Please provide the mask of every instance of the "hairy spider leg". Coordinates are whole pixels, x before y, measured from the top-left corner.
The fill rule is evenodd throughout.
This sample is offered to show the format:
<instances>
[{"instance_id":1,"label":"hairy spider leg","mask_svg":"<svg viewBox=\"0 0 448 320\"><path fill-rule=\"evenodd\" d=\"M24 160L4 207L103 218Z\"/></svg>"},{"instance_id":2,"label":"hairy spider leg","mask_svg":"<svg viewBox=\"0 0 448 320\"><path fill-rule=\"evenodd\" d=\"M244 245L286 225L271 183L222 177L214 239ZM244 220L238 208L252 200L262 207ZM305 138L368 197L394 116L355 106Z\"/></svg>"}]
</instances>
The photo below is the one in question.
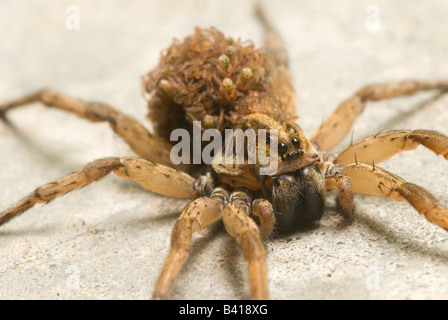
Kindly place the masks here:
<instances>
[{"instance_id":1,"label":"hairy spider leg","mask_svg":"<svg viewBox=\"0 0 448 320\"><path fill-rule=\"evenodd\" d=\"M448 209L439 203L437 199L429 192L425 189L417 185L407 182L400 177L385 170L375 165L370 165L362 163L356 163L339 168L335 173L341 174L349 178L354 192L359 193L385 197L395 201L406 201L412 205L420 214L424 215L426 219L444 229L448 231ZM337 189L338 187L335 183L335 178L333 174L329 174L326 179L328 189Z\"/></svg>"},{"instance_id":2,"label":"hairy spider leg","mask_svg":"<svg viewBox=\"0 0 448 320\"><path fill-rule=\"evenodd\" d=\"M251 212L251 205L252 199L248 192L241 189L237 189L231 194L229 202L224 209L223 216L223 221L226 231L235 239L242 249L244 257L248 264L248 268L251 298L259 300L269 299L267 275L266 254L259 230L256 224L249 216Z\"/></svg>"},{"instance_id":3,"label":"hairy spider leg","mask_svg":"<svg viewBox=\"0 0 448 320\"><path fill-rule=\"evenodd\" d=\"M96 160L89 163L81 170L70 174L58 180L39 187L12 206L0 213L0 225L4 224L32 207L37 203L47 203L56 198L69 192L83 187L102 178L112 172L121 177L125 178L129 178L137 182L146 189L167 196L181 198L194 198L198 196L195 186L196 179L181 171L140 158L130 157L123 158L105 158Z\"/></svg>"},{"instance_id":4,"label":"hairy spider leg","mask_svg":"<svg viewBox=\"0 0 448 320\"><path fill-rule=\"evenodd\" d=\"M292 77L289 65L289 60L285 43L278 31L273 26L269 20L260 2L256 4L256 14L264 29L265 37L264 43L267 55L272 59L272 68L271 72L272 76L273 89L275 93L280 99L287 112L293 115L297 114L296 107L297 100Z\"/></svg>"},{"instance_id":5,"label":"hairy spider leg","mask_svg":"<svg viewBox=\"0 0 448 320\"><path fill-rule=\"evenodd\" d=\"M154 136L140 123L132 117L124 114L120 111L106 104L97 102L87 102L74 98L62 93L49 89L43 89L15 100L0 104L0 116L4 116L8 110L33 103L39 102L48 107L53 107L76 115L84 119L94 122L108 121L114 132L118 134L130 147L135 153L145 159L169 166L174 166L170 159L171 144L159 138ZM175 167L184 171L187 169L183 164Z\"/></svg>"},{"instance_id":6,"label":"hairy spider leg","mask_svg":"<svg viewBox=\"0 0 448 320\"><path fill-rule=\"evenodd\" d=\"M408 96L422 91L435 90L444 91L448 90L448 81L424 81L408 80L398 82L375 84L368 85L357 91L353 96L339 104L335 111L333 111L311 135L310 141L316 145L320 151L329 151L335 147L348 133L357 117L361 114L368 102L378 101L403 96Z\"/></svg>"},{"instance_id":7,"label":"hairy spider leg","mask_svg":"<svg viewBox=\"0 0 448 320\"><path fill-rule=\"evenodd\" d=\"M351 163L360 162L370 164L375 163L379 163L400 152L408 150L412 150L422 145L437 154L442 156L448 160L448 137L438 132L431 130L394 130L388 132L365 138L353 143L340 152L336 158L334 163L347 165Z\"/></svg>"},{"instance_id":8,"label":"hairy spider leg","mask_svg":"<svg viewBox=\"0 0 448 320\"><path fill-rule=\"evenodd\" d=\"M191 247L192 235L196 232L205 228L221 220L222 216L223 210L228 200L228 193L224 188L219 187L213 190L209 197L201 197L189 203L183 211L176 223L173 229L171 237L171 248L160 275L153 294L153 299L161 300L167 298L173 283L182 266L188 257Z\"/></svg>"}]
</instances>

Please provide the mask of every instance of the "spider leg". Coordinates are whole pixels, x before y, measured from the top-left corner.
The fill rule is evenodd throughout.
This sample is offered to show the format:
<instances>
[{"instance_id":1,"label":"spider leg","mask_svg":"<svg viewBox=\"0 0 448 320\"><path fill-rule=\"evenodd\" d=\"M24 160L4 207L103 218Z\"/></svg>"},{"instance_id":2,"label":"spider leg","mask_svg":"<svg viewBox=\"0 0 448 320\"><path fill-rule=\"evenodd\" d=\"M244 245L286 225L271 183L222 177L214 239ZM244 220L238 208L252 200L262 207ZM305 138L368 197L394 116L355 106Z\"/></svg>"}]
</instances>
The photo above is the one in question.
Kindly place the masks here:
<instances>
[{"instance_id":1,"label":"spider leg","mask_svg":"<svg viewBox=\"0 0 448 320\"><path fill-rule=\"evenodd\" d=\"M337 172L348 177L350 179L354 192L358 193L367 194L385 197L395 201L408 201L420 214L424 215L426 219L448 231L448 209L440 204L428 191L421 187L405 181L401 178L379 167L360 163L348 165L340 168ZM329 188L336 187L331 182L334 178L329 174L326 178Z\"/></svg>"},{"instance_id":2,"label":"spider leg","mask_svg":"<svg viewBox=\"0 0 448 320\"><path fill-rule=\"evenodd\" d=\"M275 222L275 218L274 211L272 205L268 200L264 199L255 199L252 203L252 214L258 218L260 222L260 232L262 239L267 239L271 235Z\"/></svg>"},{"instance_id":3,"label":"spider leg","mask_svg":"<svg viewBox=\"0 0 448 320\"><path fill-rule=\"evenodd\" d=\"M18 107L37 102L42 102L45 106L52 107L72 113L80 117L93 122L97 122L108 121L111 127L131 148L136 154L148 160L154 161L169 166L173 166L170 160L170 153L171 145L163 140L153 136L149 133L143 125L133 118L105 104L96 102L86 102L49 89L43 89L36 92L6 103L0 104L0 117L10 110Z\"/></svg>"},{"instance_id":4,"label":"spider leg","mask_svg":"<svg viewBox=\"0 0 448 320\"><path fill-rule=\"evenodd\" d=\"M191 240L193 233L206 227L220 220L222 216L223 209L228 199L228 192L222 188L216 188L209 197L202 197L189 203L178 219L173 229L171 237L171 249L163 268L153 294L153 299L166 299L174 280L187 258L191 247Z\"/></svg>"},{"instance_id":5,"label":"spider leg","mask_svg":"<svg viewBox=\"0 0 448 320\"><path fill-rule=\"evenodd\" d=\"M285 44L281 36L276 29L272 26L260 2L256 4L256 14L264 28L265 36L265 46L267 55L271 57L273 64L271 71L274 91L278 97L280 97L282 104L290 115L296 115L296 95L289 66L288 56Z\"/></svg>"},{"instance_id":6,"label":"spider leg","mask_svg":"<svg viewBox=\"0 0 448 320\"><path fill-rule=\"evenodd\" d=\"M324 151L329 151L341 141L347 134L350 130L355 120L362 112L367 102L378 101L403 96L411 95L422 91L433 90L439 90L444 91L448 90L448 81L416 81L411 80L399 82L367 85L358 91L350 98L340 103L334 112L330 114L316 130L311 135L310 141L318 146L319 150Z\"/></svg>"},{"instance_id":7,"label":"spider leg","mask_svg":"<svg viewBox=\"0 0 448 320\"><path fill-rule=\"evenodd\" d=\"M266 258L264 246L261 239L260 233L256 224L249 216L251 209L251 198L249 194L241 190L237 190L231 194L230 201L224 209L223 217L223 221L226 231L235 239L242 249L245 259L248 263L249 279L252 299L269 299L268 288Z\"/></svg>"},{"instance_id":8,"label":"spider leg","mask_svg":"<svg viewBox=\"0 0 448 320\"><path fill-rule=\"evenodd\" d=\"M354 194L352 185L349 177L340 173L339 171L334 174L326 177L326 189L336 189L339 191L338 200L338 204L344 213L349 214L353 212L355 208L354 199Z\"/></svg>"},{"instance_id":9,"label":"spider leg","mask_svg":"<svg viewBox=\"0 0 448 320\"><path fill-rule=\"evenodd\" d=\"M107 158L99 159L89 163L81 170L70 174L54 182L49 183L38 188L26 196L11 207L0 213L0 226L32 207L37 203L46 203L69 192L83 187L93 182L98 180L112 172L121 177L125 178L129 178L137 182L146 189L164 195L179 198L193 198L199 196L195 188L195 179L189 175L185 173L172 168L139 158L125 157L127 158Z\"/></svg>"},{"instance_id":10,"label":"spider leg","mask_svg":"<svg viewBox=\"0 0 448 320\"><path fill-rule=\"evenodd\" d=\"M407 150L412 150L422 145L448 160L448 137L435 131L429 130L396 130L380 134L357 141L343 150L336 158L335 163L342 164L349 164L357 161L365 163L378 163L390 157L399 152Z\"/></svg>"}]
</instances>

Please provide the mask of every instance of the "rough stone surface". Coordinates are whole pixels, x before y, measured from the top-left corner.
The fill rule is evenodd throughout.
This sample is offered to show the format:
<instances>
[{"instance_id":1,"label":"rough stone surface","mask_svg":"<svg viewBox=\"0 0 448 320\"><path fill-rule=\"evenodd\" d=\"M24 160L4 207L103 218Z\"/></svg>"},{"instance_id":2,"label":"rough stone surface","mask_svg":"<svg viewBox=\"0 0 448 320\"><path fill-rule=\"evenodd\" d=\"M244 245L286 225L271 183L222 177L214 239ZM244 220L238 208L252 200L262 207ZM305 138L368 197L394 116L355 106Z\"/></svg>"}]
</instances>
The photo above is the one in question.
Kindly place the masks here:
<instances>
[{"instance_id":1,"label":"rough stone surface","mask_svg":"<svg viewBox=\"0 0 448 320\"><path fill-rule=\"evenodd\" d=\"M106 102L142 120L147 127L145 103L141 96L139 77L156 65L160 51L168 46L174 37L181 38L193 32L195 26L208 27L213 25L229 35L262 43L262 30L254 16L252 1L120 1L22 2L5 0L0 5L0 100L5 101L44 87L51 87L82 99ZM145 299L150 297L169 247L171 229L186 201L174 200L149 193L130 181L110 175L101 181L42 206L37 206L0 229L0 299ZM340 101L366 84L411 78L426 79L448 79L447 2L443 1L327 1L291 1L265 1L272 20L287 42L298 96L299 123L308 135ZM367 196L356 196L357 210L351 219L345 219L332 209L334 194L329 194L329 208L318 227L267 241L270 294L275 299L448 299L448 234L419 216L409 205ZM0 210L4 209L38 186L56 179L99 157L130 155L128 147L104 124L94 124L36 104L7 114L17 131L0 122ZM196 235L191 255L175 283L170 299L249 299L246 265L237 245L219 228ZM429 128L448 134L448 96L429 102L433 94L426 93L370 105L355 124L354 139L394 128ZM447 206L447 161L422 148L395 157L380 165L428 189ZM71 30L66 27L68 5L76 5L80 14L80 30ZM380 29L374 32L375 9L379 14ZM351 141L349 136L338 148Z\"/></svg>"}]
</instances>

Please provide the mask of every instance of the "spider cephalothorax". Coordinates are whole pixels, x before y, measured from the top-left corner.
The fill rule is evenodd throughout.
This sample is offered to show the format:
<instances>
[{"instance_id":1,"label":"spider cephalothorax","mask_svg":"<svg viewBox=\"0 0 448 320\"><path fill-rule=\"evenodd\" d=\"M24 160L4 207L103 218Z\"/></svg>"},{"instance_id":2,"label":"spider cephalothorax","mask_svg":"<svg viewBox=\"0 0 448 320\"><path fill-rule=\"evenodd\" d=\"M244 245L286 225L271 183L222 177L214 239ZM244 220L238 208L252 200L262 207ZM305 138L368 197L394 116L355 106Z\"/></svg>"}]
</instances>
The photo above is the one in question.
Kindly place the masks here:
<instances>
[{"instance_id":1,"label":"spider cephalothorax","mask_svg":"<svg viewBox=\"0 0 448 320\"><path fill-rule=\"evenodd\" d=\"M121 177L132 179L148 190L170 197L193 199L184 209L175 224L171 237L171 248L152 297L159 300L168 297L173 282L189 254L193 233L221 221L229 235L234 238L241 248L248 264L251 298L267 299L269 295L265 252L263 242L275 230L289 230L306 223L318 220L324 212L326 190L337 189L339 207L348 214L354 209L354 192L386 197L395 201L406 201L429 221L448 230L448 209L423 188L408 182L378 166L380 162L401 151L413 149L421 145L448 159L448 137L431 130L396 130L379 134L353 143L338 154L332 153L333 147L341 141L368 102L408 95L427 90L448 91L448 81L417 81L413 80L366 86L344 101L325 120L308 140L295 122L295 96L283 41L258 9L266 34L266 52L254 48L254 44L231 40L215 29L196 29L195 34L181 42L176 40L162 55L158 66L143 77L143 88L149 95L149 119L153 121L155 132L151 133L135 119L105 104L85 102L48 89L44 89L8 103L0 104L0 117L4 118L8 110L35 102L70 112L90 121L106 121L138 156L104 158L93 161L80 170L36 189L9 208L0 213L0 224L5 223L38 203L46 203L69 192L86 186L112 172ZM219 149L213 162L193 167L188 163L173 163L171 155L173 144L170 140L171 131L179 128L191 132L193 121L201 121L201 131L214 129L219 133L229 129L255 132L254 136L242 140L243 149L247 154L241 162L222 162L223 158L228 159L239 158L235 152L227 154L225 148ZM254 149L249 149L250 141L257 141Z\"/></svg>"},{"instance_id":2,"label":"spider cephalothorax","mask_svg":"<svg viewBox=\"0 0 448 320\"><path fill-rule=\"evenodd\" d=\"M268 199L272 204L277 223L277 229L293 229L302 222L310 222L320 219L323 214L325 195L325 180L321 168L319 155L307 138L303 134L298 126L280 119L272 115L256 112L242 118L237 127L243 130L253 129L255 133L260 128L272 133L268 137L267 145L268 155L275 156L275 168L268 174L260 175L260 169L273 163L268 163L264 166L257 161L253 164L246 162L239 165L233 163L227 164L223 161L213 164L213 168L221 181L226 183L233 187L243 187L255 191L261 190L262 197ZM269 148L274 129L276 133L275 142L275 151ZM246 148L247 153L252 152ZM254 149L253 153L258 153Z\"/></svg>"}]
</instances>

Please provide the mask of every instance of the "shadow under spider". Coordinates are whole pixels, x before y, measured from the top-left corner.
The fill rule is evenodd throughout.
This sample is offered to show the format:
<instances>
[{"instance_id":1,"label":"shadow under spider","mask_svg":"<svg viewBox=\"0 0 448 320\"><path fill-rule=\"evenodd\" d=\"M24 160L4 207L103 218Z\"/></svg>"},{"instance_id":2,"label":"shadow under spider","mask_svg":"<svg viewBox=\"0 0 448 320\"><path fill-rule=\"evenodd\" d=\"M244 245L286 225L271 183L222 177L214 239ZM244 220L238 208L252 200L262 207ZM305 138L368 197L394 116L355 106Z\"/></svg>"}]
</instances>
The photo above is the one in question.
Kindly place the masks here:
<instances>
[{"instance_id":1,"label":"shadow under spider","mask_svg":"<svg viewBox=\"0 0 448 320\"><path fill-rule=\"evenodd\" d=\"M373 217L371 212L369 213L364 210L360 211L358 210L353 218L361 224L365 226L370 230L371 234L375 235L376 241L381 242L385 242L389 245L393 245L396 249L407 252L415 253L424 258L430 258L442 262L448 262L448 251L444 248L429 246L429 241L424 241L424 243L420 243L409 236L405 236L390 228ZM422 218L420 223L431 223ZM411 229L407 234L411 235Z\"/></svg>"},{"instance_id":2,"label":"shadow under spider","mask_svg":"<svg viewBox=\"0 0 448 320\"><path fill-rule=\"evenodd\" d=\"M389 129L395 127L399 123L409 118L419 111L421 111L428 107L433 103L444 97L445 95L448 96L448 92L440 92L430 97L425 100L413 105L412 107L407 110L396 115L386 121L381 126L378 126L376 132L382 132Z\"/></svg>"},{"instance_id":3,"label":"shadow under spider","mask_svg":"<svg viewBox=\"0 0 448 320\"><path fill-rule=\"evenodd\" d=\"M219 265L219 268L224 268L225 273L228 274L228 279L233 279L229 282L234 290L234 294L231 296L244 298L244 271L247 269L240 270L236 264L236 260L243 256L237 244L225 231L221 220L220 222L205 229L202 237L193 237L189 256L185 262L177 277L179 279L185 278L191 270L194 270L195 277L199 277L201 271L196 267L200 255L205 255L208 248L213 245L219 245L218 252L215 253L212 263L215 265ZM178 281L175 281L173 285L172 291L183 296L188 295L188 288L183 287ZM235 287L235 284L241 284L241 288L237 287Z\"/></svg>"},{"instance_id":4,"label":"shadow under spider","mask_svg":"<svg viewBox=\"0 0 448 320\"><path fill-rule=\"evenodd\" d=\"M205 234L199 238L195 237L192 242L190 253L184 265L177 276L178 279L184 279L194 269L194 277L199 277L201 272L197 266L200 255L205 255L209 247L215 245L219 247L215 253L212 263L221 269L230 288L232 297L236 299L248 299L246 284L248 280L247 275L247 265L244 259L243 254L240 248L233 238L228 235L225 230L222 221L216 224L209 227L205 230ZM173 285L172 292L183 296L188 295L188 289L183 286L176 280Z\"/></svg>"},{"instance_id":5,"label":"shadow under spider","mask_svg":"<svg viewBox=\"0 0 448 320\"><path fill-rule=\"evenodd\" d=\"M68 172L79 169L62 154L48 149L47 145L40 144L37 140L33 139L29 134L25 134L21 129L7 118L5 114L0 113L0 125L3 125L14 133L14 137L18 139L28 150L34 154L39 157L39 161L46 163L50 166L56 166L62 170Z\"/></svg>"}]
</instances>

